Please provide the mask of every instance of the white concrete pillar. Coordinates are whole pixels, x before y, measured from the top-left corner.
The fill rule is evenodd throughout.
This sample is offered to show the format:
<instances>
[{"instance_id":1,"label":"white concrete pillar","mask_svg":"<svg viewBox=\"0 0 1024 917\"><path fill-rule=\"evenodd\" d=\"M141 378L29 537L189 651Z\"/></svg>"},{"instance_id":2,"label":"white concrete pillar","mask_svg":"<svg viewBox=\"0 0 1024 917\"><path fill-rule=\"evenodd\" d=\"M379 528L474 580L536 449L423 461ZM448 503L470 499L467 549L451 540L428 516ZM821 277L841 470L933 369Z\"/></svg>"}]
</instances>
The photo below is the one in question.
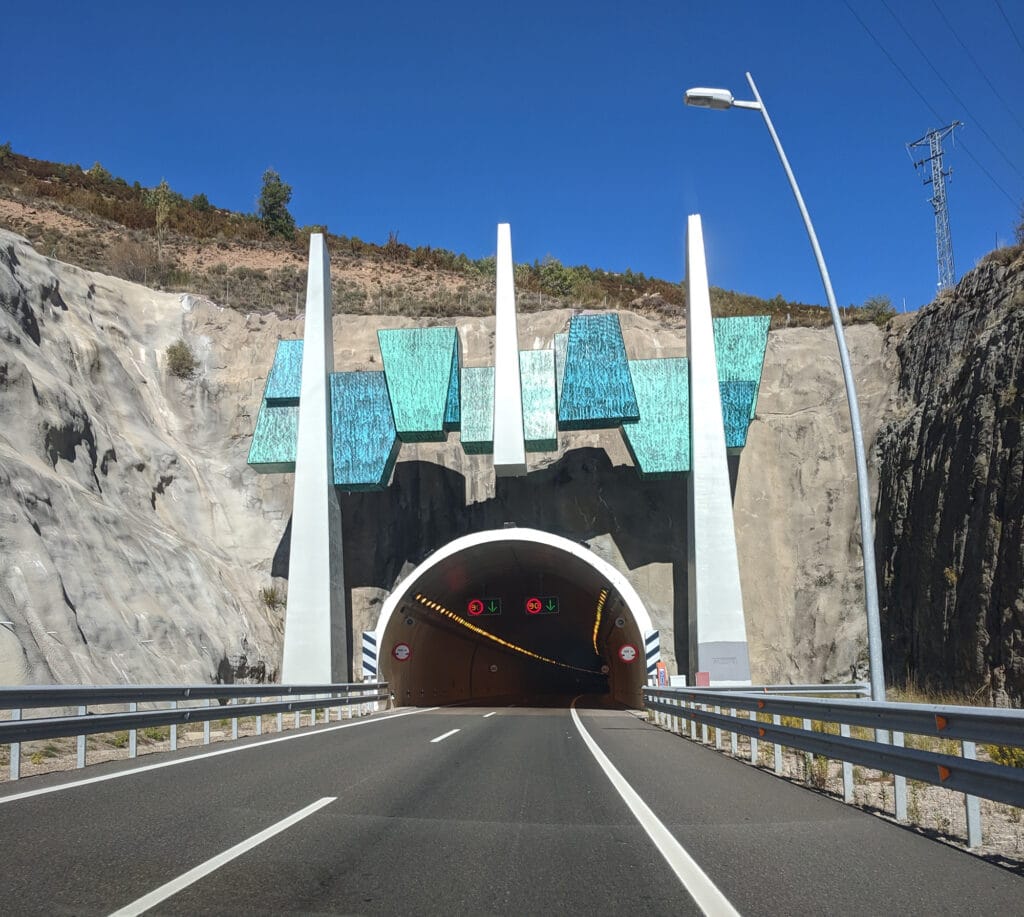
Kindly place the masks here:
<instances>
[{"instance_id":1,"label":"white concrete pillar","mask_svg":"<svg viewBox=\"0 0 1024 917\"><path fill-rule=\"evenodd\" d=\"M525 475L527 471L524 436L519 347L510 230L509 223L498 224L496 270L495 377L493 423L493 458L496 477Z\"/></svg>"},{"instance_id":2,"label":"white concrete pillar","mask_svg":"<svg viewBox=\"0 0 1024 917\"><path fill-rule=\"evenodd\" d=\"M699 215L688 216L687 251L687 349L689 361L692 452L688 488L688 595L690 674L693 681L697 672L709 672L711 684L750 684L749 658L740 582L730 483L701 220Z\"/></svg>"},{"instance_id":3,"label":"white concrete pillar","mask_svg":"<svg viewBox=\"0 0 1024 917\"><path fill-rule=\"evenodd\" d=\"M311 234L296 455L287 601L281 681L287 683L323 684L349 681L342 555L342 520L332 472L332 434L329 375L333 370L332 302L329 258L323 234Z\"/></svg>"}]
</instances>

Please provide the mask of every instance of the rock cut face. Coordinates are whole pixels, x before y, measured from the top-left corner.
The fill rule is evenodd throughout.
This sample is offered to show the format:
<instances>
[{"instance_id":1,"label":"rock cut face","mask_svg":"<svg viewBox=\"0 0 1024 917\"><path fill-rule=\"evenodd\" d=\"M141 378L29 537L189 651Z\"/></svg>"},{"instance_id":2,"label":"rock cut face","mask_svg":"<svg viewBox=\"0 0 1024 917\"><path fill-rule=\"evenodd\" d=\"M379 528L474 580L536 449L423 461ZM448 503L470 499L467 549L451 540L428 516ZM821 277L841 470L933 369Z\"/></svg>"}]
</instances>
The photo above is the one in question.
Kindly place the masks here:
<instances>
[{"instance_id":1,"label":"rock cut face","mask_svg":"<svg viewBox=\"0 0 1024 917\"><path fill-rule=\"evenodd\" d=\"M302 338L301 321L270 314L243 314L191 296L164 293L43 258L20 236L0 230L0 621L0 682L206 682L261 663L269 677L280 665L292 476L255 474L245 462L277 340ZM831 331L796 328L770 332L757 408L742 457L734 466L734 509L753 675L759 682L847 676L865 642L852 450L839 364ZM583 542L623 573L643 598L655 627L676 636L661 645L671 671L685 651L685 518L685 489L680 482L640 480L618 431L582 431L559 436L558 451L532 457L526 478L495 481L487 456L465 455L453 433L445 443L403 443L388 491L342 495L345 575L353 636L375 626L381 602L423 557L463 534L516 521ZM868 443L891 406L896 366L883 333L872 325L847 329ZM377 329L430 324L401 317L335 315L336 369L381 370ZM684 323L620 313L627 356L675 358L685 354ZM563 309L520 316L520 348L543 349L567 329L571 311ZM493 364L493 319L455 318L467 367ZM182 338L198 360L193 376L181 379L168 372L166 350Z\"/></svg>"}]
</instances>

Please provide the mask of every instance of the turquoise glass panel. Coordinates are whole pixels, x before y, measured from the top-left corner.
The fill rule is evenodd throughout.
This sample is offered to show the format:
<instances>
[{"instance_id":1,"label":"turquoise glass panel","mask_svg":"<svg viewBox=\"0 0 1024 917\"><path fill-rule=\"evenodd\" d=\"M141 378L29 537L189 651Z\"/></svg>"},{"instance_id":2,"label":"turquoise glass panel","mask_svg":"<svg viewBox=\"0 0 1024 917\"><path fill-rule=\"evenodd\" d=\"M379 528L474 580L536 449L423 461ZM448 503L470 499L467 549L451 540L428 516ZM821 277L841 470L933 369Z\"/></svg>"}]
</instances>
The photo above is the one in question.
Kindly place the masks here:
<instances>
[{"instance_id":1,"label":"turquoise glass panel","mask_svg":"<svg viewBox=\"0 0 1024 917\"><path fill-rule=\"evenodd\" d=\"M690 471L691 449L688 360L684 358L629 360L629 367L640 412L640 419L636 421L623 421L621 428L622 435L639 474L646 478L668 477Z\"/></svg>"},{"instance_id":2,"label":"turquoise glass panel","mask_svg":"<svg viewBox=\"0 0 1024 917\"><path fill-rule=\"evenodd\" d=\"M301 378L303 347L303 340L279 340L277 346L274 361L268 379L264 395L266 402L273 405L287 404L292 405L298 404L301 388Z\"/></svg>"},{"instance_id":3,"label":"turquoise glass panel","mask_svg":"<svg viewBox=\"0 0 1024 917\"><path fill-rule=\"evenodd\" d=\"M333 482L343 491L366 491L386 488L399 451L400 445L392 416L385 375L379 370L341 373L331 373L330 378L332 427L333 431Z\"/></svg>"},{"instance_id":4,"label":"turquoise glass panel","mask_svg":"<svg viewBox=\"0 0 1024 917\"><path fill-rule=\"evenodd\" d=\"M483 367L463 368L461 376L462 402L461 407L461 442L463 450L468 454L493 454L493 446L494 366Z\"/></svg>"},{"instance_id":5,"label":"turquoise glass panel","mask_svg":"<svg viewBox=\"0 0 1024 917\"><path fill-rule=\"evenodd\" d=\"M748 426L754 416L766 349L771 316L740 316L714 319L714 338L727 447L731 449L739 449L745 445Z\"/></svg>"},{"instance_id":6,"label":"turquoise glass panel","mask_svg":"<svg viewBox=\"0 0 1024 917\"><path fill-rule=\"evenodd\" d=\"M527 452L557 452L557 432L555 386L555 356L553 350L520 351L520 365L523 417L524 444Z\"/></svg>"},{"instance_id":7,"label":"turquoise glass panel","mask_svg":"<svg viewBox=\"0 0 1024 917\"><path fill-rule=\"evenodd\" d=\"M564 375L558 403L558 426L565 430L598 429L617 426L625 420L639 420L639 409L631 378L619 321L617 314L575 315L570 324Z\"/></svg>"},{"instance_id":8,"label":"turquoise glass panel","mask_svg":"<svg viewBox=\"0 0 1024 917\"><path fill-rule=\"evenodd\" d=\"M298 416L299 410L298 405L271 405L264 401L261 406L254 431L247 463L260 473L280 473L293 472L295 468Z\"/></svg>"},{"instance_id":9,"label":"turquoise glass panel","mask_svg":"<svg viewBox=\"0 0 1024 917\"><path fill-rule=\"evenodd\" d=\"M393 415L399 439L405 442L442 441L446 438L445 418L457 332L453 327L378 330L378 335Z\"/></svg>"}]
</instances>

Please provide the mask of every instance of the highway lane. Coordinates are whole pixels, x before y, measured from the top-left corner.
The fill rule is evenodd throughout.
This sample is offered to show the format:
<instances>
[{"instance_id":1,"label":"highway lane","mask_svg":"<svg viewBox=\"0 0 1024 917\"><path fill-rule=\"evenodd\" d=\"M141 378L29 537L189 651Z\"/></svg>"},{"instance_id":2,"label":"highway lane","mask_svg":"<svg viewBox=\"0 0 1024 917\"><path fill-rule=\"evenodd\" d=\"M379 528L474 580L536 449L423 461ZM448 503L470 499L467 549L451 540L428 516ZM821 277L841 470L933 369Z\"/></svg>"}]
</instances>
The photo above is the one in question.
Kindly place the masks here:
<instances>
[{"instance_id":1,"label":"highway lane","mask_svg":"<svg viewBox=\"0 0 1024 917\"><path fill-rule=\"evenodd\" d=\"M5 914L104 914L122 907L320 800L333 800L167 898L150 913L185 914L263 913L428 914L616 913L691 914L700 911L590 754L565 708L483 708L437 709L395 719L290 734L299 738L3 804L2 799L36 784L26 779L0 792L0 835L3 839L0 909ZM745 914L950 913L985 908L1000 914L1017 909L1024 882L1004 871L680 740L620 711L581 711L581 720L610 759L740 912Z\"/></svg>"}]
</instances>

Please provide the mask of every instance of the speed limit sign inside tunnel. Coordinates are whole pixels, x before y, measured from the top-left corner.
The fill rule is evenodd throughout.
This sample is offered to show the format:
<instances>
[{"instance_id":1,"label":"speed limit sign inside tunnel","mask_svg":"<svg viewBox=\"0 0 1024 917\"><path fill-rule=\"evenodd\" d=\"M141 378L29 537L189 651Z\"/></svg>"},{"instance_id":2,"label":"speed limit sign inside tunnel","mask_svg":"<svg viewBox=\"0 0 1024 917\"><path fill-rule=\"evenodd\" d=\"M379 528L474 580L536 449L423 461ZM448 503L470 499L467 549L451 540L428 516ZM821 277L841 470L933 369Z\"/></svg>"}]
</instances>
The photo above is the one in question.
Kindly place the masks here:
<instances>
[{"instance_id":1,"label":"speed limit sign inside tunnel","mask_svg":"<svg viewBox=\"0 0 1024 917\"><path fill-rule=\"evenodd\" d=\"M619 648L618 653L620 660L624 663L631 663L635 661L638 655L638 651L636 646L630 643L625 643Z\"/></svg>"}]
</instances>

